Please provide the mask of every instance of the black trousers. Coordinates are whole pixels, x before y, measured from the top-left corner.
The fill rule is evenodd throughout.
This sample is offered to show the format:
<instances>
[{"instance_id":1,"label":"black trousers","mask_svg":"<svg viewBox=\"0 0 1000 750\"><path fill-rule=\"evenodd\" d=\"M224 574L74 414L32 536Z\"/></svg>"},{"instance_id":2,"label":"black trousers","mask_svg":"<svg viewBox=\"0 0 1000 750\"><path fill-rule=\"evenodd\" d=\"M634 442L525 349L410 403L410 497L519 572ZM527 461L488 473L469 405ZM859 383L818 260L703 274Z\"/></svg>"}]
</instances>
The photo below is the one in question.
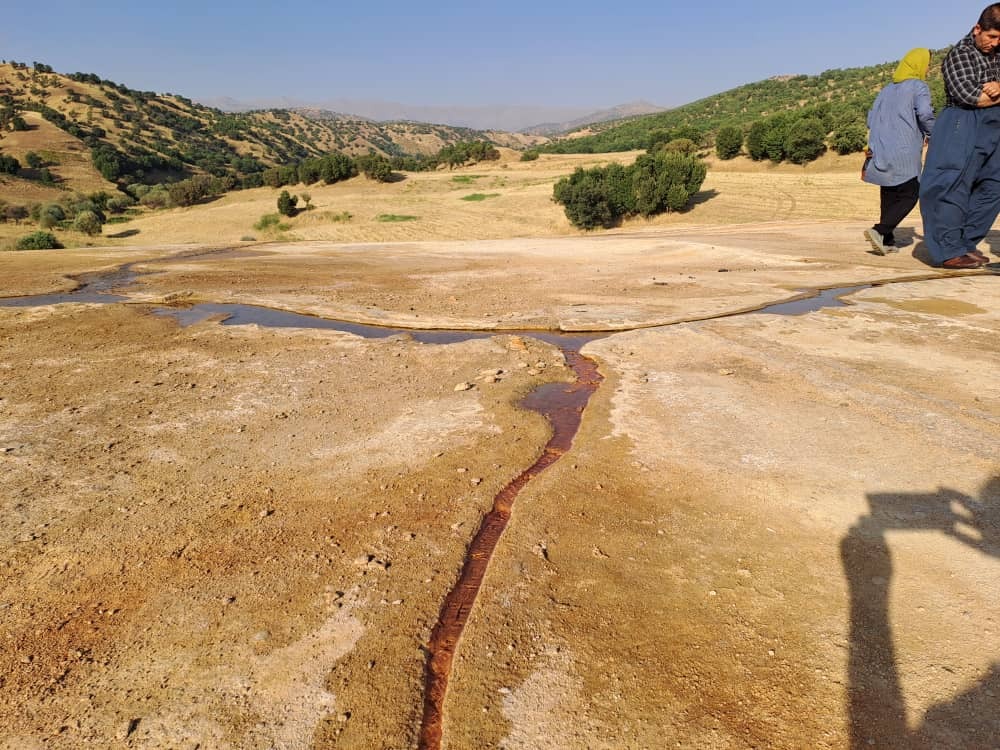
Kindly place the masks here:
<instances>
[{"instance_id":1,"label":"black trousers","mask_svg":"<svg viewBox=\"0 0 1000 750\"><path fill-rule=\"evenodd\" d=\"M917 203L919 198L919 182L916 177L899 185L889 187L881 186L880 191L880 221L873 227L883 238L884 243L888 245L894 244L893 232L902 220L910 213Z\"/></svg>"}]
</instances>

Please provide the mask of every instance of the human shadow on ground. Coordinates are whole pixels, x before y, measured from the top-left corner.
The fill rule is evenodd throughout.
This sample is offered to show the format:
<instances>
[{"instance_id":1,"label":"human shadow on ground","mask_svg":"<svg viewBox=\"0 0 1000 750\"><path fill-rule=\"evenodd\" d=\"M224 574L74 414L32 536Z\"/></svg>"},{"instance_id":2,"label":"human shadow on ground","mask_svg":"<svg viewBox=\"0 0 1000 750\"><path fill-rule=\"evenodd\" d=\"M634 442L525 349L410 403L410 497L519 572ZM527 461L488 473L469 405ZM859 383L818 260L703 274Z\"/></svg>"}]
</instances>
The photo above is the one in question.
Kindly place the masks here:
<instances>
[{"instance_id":1,"label":"human shadow on ground","mask_svg":"<svg viewBox=\"0 0 1000 750\"><path fill-rule=\"evenodd\" d=\"M990 231L984 240L989 252L996 256L1000 257L1000 231Z\"/></svg>"},{"instance_id":2,"label":"human shadow on ground","mask_svg":"<svg viewBox=\"0 0 1000 750\"><path fill-rule=\"evenodd\" d=\"M850 592L849 711L852 750L864 748L897 748L909 750L996 750L1000 745L1000 662L995 661L976 684L958 696L938 703L926 711L918 727L909 729L889 615L889 594L893 570L887 535L889 531L939 531L993 558L1000 558L1000 476L995 476L985 484L978 499L947 488L928 494L880 493L868 494L870 513L860 519L841 542L841 557ZM988 642L984 645L1000 658L1000 648Z\"/></svg>"},{"instance_id":3,"label":"human shadow on ground","mask_svg":"<svg viewBox=\"0 0 1000 750\"><path fill-rule=\"evenodd\" d=\"M895 242L895 246L901 248L908 247L914 244L917 239L922 239L922 235L917 235L916 230L910 227L897 227L893 234Z\"/></svg>"}]
</instances>

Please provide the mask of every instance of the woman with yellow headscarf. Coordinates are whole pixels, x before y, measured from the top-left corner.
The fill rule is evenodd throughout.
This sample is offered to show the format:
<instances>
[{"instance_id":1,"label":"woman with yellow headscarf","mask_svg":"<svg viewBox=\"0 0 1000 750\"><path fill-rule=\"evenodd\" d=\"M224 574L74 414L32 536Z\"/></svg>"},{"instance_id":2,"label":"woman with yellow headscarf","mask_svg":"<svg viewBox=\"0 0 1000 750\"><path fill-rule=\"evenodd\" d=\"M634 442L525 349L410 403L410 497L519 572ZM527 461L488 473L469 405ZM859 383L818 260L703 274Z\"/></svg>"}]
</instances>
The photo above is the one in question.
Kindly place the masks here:
<instances>
[{"instance_id":1,"label":"woman with yellow headscarf","mask_svg":"<svg viewBox=\"0 0 1000 750\"><path fill-rule=\"evenodd\" d=\"M926 80L931 54L926 48L916 48L907 53L894 72L893 81L882 89L868 114L869 142L869 155L861 174L865 181L880 186L880 221L864 233L876 254L883 255L896 250L894 230L916 205L919 197L919 179L923 145L932 132L935 120L930 93Z\"/></svg>"}]
</instances>

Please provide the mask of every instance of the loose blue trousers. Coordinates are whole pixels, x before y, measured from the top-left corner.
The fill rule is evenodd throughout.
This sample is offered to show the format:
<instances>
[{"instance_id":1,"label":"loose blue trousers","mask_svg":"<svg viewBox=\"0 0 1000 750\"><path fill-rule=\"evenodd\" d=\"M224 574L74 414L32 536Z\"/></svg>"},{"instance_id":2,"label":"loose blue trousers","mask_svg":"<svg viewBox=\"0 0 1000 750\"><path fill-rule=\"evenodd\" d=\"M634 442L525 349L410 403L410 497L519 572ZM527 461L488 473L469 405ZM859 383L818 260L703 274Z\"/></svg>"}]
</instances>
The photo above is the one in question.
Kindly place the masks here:
<instances>
[{"instance_id":1,"label":"loose blue trousers","mask_svg":"<svg viewBox=\"0 0 1000 750\"><path fill-rule=\"evenodd\" d=\"M945 108L937 119L920 182L920 207L923 220L924 236L932 261L937 265L948 259L966 254L985 238L1000 213L1000 106L980 109Z\"/></svg>"}]
</instances>

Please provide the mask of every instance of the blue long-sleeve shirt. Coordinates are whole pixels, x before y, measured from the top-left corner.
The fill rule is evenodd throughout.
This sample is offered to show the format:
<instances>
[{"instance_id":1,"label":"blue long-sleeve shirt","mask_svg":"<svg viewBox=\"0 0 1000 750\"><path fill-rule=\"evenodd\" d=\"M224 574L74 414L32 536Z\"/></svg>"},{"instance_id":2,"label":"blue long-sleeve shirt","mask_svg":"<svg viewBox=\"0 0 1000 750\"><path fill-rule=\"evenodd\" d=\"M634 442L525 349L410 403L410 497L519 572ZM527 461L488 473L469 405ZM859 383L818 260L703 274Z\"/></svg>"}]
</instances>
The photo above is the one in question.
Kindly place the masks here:
<instances>
[{"instance_id":1,"label":"blue long-sleeve shirt","mask_svg":"<svg viewBox=\"0 0 1000 750\"><path fill-rule=\"evenodd\" d=\"M924 139L932 133L935 120L929 88L924 81L913 78L897 83L891 83L882 89L868 114L869 140L872 156L865 172L865 181L882 186L896 186L918 177L921 171L921 158Z\"/></svg>"}]
</instances>

